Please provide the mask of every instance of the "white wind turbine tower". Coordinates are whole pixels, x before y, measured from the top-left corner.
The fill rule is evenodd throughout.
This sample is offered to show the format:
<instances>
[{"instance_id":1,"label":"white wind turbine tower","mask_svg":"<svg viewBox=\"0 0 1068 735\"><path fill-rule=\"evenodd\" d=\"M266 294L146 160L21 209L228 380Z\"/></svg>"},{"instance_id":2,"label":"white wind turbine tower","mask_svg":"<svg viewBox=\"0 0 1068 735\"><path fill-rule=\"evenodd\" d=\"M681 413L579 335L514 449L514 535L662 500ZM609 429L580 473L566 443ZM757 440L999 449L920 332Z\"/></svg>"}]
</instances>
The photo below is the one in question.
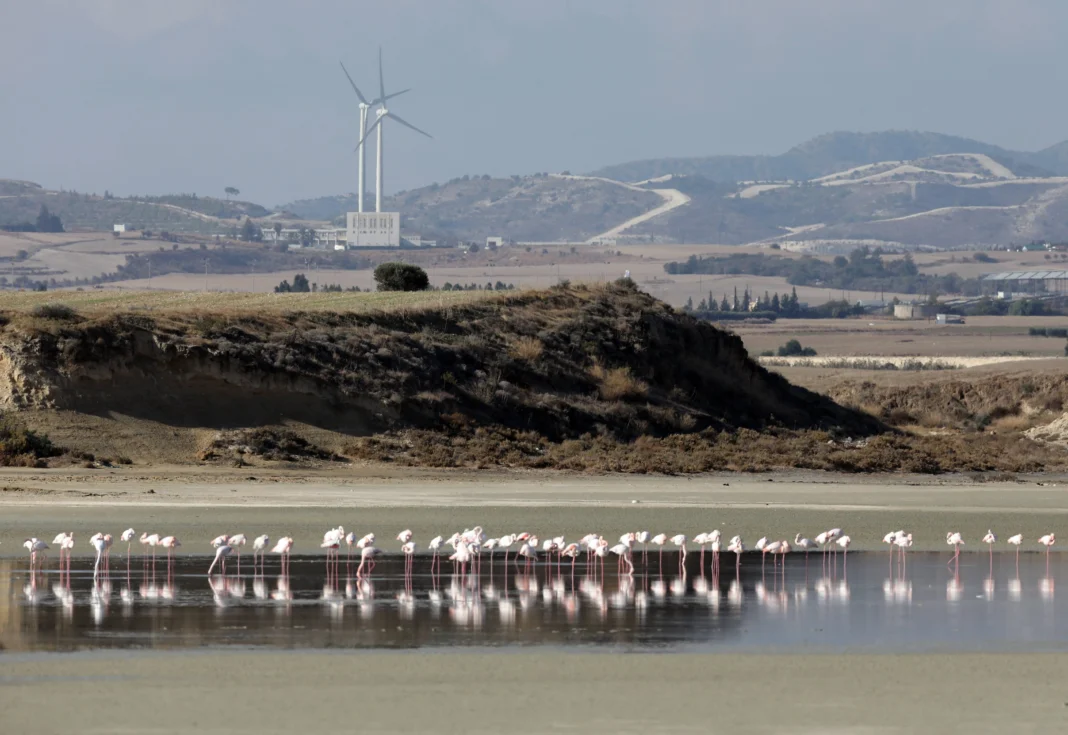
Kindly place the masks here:
<instances>
[{"instance_id":1,"label":"white wind turbine tower","mask_svg":"<svg viewBox=\"0 0 1068 735\"><path fill-rule=\"evenodd\" d=\"M366 135L368 110L375 105L380 105L389 99L404 94L411 89L406 89L387 96L383 95L369 102L355 84L343 63L339 62L349 82L360 101L359 105L360 117L360 127L359 144L357 148L358 156L358 206L357 211L361 213L364 211L365 174L364 139Z\"/></svg>"},{"instance_id":2,"label":"white wind turbine tower","mask_svg":"<svg viewBox=\"0 0 1068 735\"><path fill-rule=\"evenodd\" d=\"M380 100L380 106L376 111L376 120L366 132L361 140L361 147L369 134L376 128L378 129L377 141L376 166L376 212L381 212L381 200L383 188L383 122L387 117L429 138L434 137L409 123L392 112L385 106L385 101L396 95L385 95L384 80L382 66L382 52L380 47L379 54Z\"/></svg>"}]
</instances>

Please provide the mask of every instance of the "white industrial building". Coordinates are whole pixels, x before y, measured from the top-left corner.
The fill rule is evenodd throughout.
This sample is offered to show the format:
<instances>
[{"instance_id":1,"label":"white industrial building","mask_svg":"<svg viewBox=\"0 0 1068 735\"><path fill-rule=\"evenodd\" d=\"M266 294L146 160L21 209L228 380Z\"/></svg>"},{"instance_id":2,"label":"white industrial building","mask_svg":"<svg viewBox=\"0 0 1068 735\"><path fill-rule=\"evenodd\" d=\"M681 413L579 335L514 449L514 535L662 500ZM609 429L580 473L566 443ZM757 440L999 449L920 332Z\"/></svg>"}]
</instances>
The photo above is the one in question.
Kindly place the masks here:
<instances>
[{"instance_id":1,"label":"white industrial building","mask_svg":"<svg viewBox=\"0 0 1068 735\"><path fill-rule=\"evenodd\" d=\"M351 249L363 247L401 247L400 212L348 212L346 216L346 237L347 247Z\"/></svg>"}]
</instances>

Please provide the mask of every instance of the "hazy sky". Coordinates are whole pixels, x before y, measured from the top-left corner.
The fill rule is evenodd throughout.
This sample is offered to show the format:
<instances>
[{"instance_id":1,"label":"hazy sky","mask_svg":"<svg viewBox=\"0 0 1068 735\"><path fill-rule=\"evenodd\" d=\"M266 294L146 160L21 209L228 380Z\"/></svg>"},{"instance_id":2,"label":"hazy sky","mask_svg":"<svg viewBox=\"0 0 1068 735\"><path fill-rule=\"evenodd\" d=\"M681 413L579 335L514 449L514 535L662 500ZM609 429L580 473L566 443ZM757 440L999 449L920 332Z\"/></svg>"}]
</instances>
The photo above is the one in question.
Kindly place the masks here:
<instances>
[{"instance_id":1,"label":"hazy sky","mask_svg":"<svg viewBox=\"0 0 1068 735\"><path fill-rule=\"evenodd\" d=\"M337 64L342 59L368 96L377 88L376 48L384 46L386 89L415 88L392 105L398 114L435 135L429 141L395 124L386 131L386 189L393 192L468 173L501 175L571 169L574 173L637 158L728 153L778 153L816 134L837 130L921 129L970 136L1011 148L1038 149L1068 138L1068 69L1060 43L1068 23L1068 2L1059 0L363 0L0 0L0 177L31 179L49 187L124 194L186 191L218 195L230 184L248 198L271 206L296 198L354 191L357 102Z\"/></svg>"}]
</instances>

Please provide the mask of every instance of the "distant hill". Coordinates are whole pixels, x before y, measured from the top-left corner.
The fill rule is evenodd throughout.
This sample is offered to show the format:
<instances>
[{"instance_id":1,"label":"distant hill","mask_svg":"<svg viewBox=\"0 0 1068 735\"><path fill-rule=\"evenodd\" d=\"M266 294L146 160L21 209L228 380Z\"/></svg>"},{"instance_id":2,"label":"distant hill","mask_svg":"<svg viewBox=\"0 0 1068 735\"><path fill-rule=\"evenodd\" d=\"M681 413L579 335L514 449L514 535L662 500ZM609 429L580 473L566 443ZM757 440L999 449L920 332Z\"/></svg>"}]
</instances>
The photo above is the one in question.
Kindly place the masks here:
<instances>
[{"instance_id":1,"label":"distant hill","mask_svg":"<svg viewBox=\"0 0 1068 735\"><path fill-rule=\"evenodd\" d=\"M1068 177L1019 175L1034 170L1027 164L1004 165L1004 158L972 153L964 154L936 154L913 160L892 160L866 164L803 181L766 181L756 184L728 184L694 176L673 176L670 185L691 196L689 204L629 229L622 236L633 241L741 244L764 241L796 243L796 247L845 251L862 243L935 248L1020 244L1036 240L1062 241L1068 239Z\"/></svg>"},{"instance_id":2,"label":"distant hill","mask_svg":"<svg viewBox=\"0 0 1068 735\"><path fill-rule=\"evenodd\" d=\"M780 155L720 156L650 159L608 166L590 174L628 182L641 181L669 174L697 176L720 182L811 179L858 166L883 161L903 161L954 153L978 153L988 155L1022 175L1035 176L1068 175L1068 141L1034 153L1012 151L971 139L929 132L887 131L873 133L835 132L822 135L805 142Z\"/></svg>"},{"instance_id":3,"label":"distant hill","mask_svg":"<svg viewBox=\"0 0 1068 735\"><path fill-rule=\"evenodd\" d=\"M270 210L254 203L185 194L144 197L119 197L46 189L35 183L15 180L0 180L0 226L34 221L42 205L61 218L65 228L110 231L114 224L124 224L138 229L161 230L202 234L225 233L247 217L260 218L270 215Z\"/></svg>"},{"instance_id":4,"label":"distant hill","mask_svg":"<svg viewBox=\"0 0 1068 735\"><path fill-rule=\"evenodd\" d=\"M656 194L603 181L542 175L500 178L467 176L385 197L383 204L385 211L401 211L404 231L444 239L477 239L496 234L516 241L583 241L658 206L663 200ZM299 216L327 220L356 209L356 196L344 195L292 202L280 208Z\"/></svg>"}]
</instances>

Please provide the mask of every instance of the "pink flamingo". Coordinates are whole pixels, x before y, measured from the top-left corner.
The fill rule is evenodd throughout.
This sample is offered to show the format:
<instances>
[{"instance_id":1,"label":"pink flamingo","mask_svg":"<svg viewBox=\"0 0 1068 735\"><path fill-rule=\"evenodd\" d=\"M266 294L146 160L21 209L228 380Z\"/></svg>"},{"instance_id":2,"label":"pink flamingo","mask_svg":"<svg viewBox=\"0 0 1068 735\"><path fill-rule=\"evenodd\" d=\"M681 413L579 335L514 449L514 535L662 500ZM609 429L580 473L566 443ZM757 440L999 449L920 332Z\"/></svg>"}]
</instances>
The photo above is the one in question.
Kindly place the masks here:
<instances>
[{"instance_id":1,"label":"pink flamingo","mask_svg":"<svg viewBox=\"0 0 1068 735\"><path fill-rule=\"evenodd\" d=\"M368 545L363 547L361 550L361 561L357 570L357 578L362 577L365 565L369 562L371 563L371 568L367 569L369 573L373 567L374 557L380 552L376 547Z\"/></svg>"},{"instance_id":2,"label":"pink flamingo","mask_svg":"<svg viewBox=\"0 0 1068 735\"><path fill-rule=\"evenodd\" d=\"M1049 563L1049 555L1051 547L1055 544L1055 534L1051 533L1038 538L1038 542L1046 547L1046 561L1047 573L1048 575Z\"/></svg>"},{"instance_id":3,"label":"pink flamingo","mask_svg":"<svg viewBox=\"0 0 1068 735\"><path fill-rule=\"evenodd\" d=\"M281 566L280 573L287 576L289 572L289 563L291 551L293 544L293 538L286 536L279 538L271 552L279 554Z\"/></svg>"},{"instance_id":4,"label":"pink flamingo","mask_svg":"<svg viewBox=\"0 0 1068 735\"><path fill-rule=\"evenodd\" d=\"M221 573L225 576L225 560L233 551L231 547L225 544L224 544L217 547L214 559L206 574L210 577L213 570L217 563L221 562Z\"/></svg>"}]
</instances>

